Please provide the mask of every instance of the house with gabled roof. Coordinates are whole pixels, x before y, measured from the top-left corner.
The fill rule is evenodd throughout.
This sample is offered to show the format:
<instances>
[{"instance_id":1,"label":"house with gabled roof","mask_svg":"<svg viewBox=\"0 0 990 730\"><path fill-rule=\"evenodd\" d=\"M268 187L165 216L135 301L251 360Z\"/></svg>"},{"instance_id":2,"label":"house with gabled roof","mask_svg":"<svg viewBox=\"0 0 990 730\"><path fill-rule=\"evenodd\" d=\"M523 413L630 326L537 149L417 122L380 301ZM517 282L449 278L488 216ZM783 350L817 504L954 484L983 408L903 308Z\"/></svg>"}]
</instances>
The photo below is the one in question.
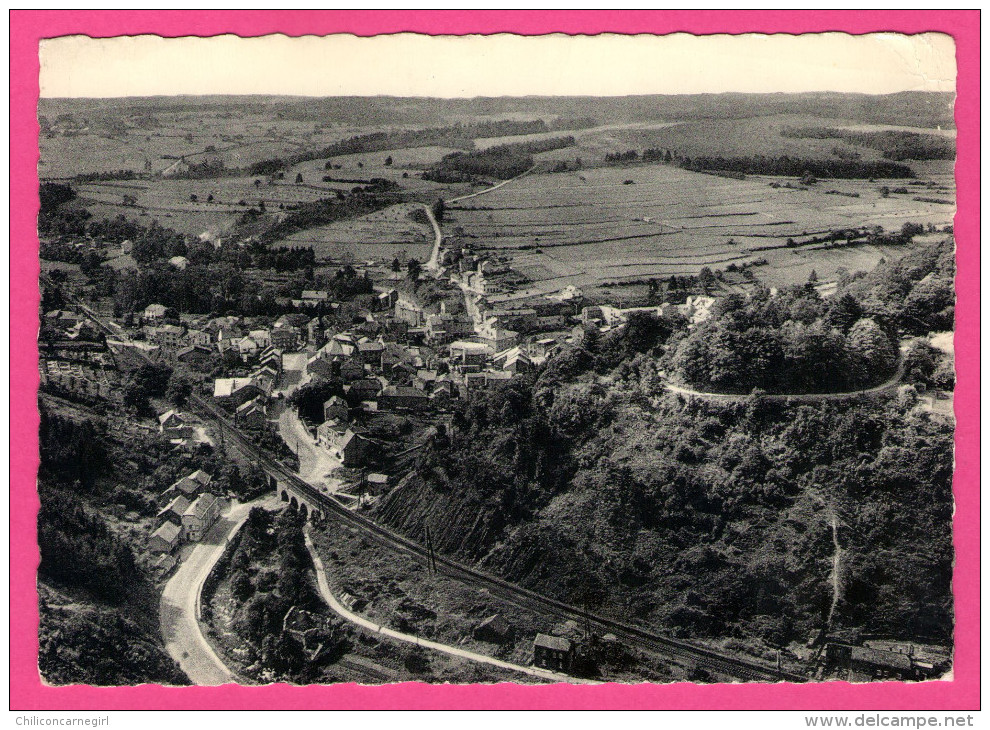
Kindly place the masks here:
<instances>
[{"instance_id":1,"label":"house with gabled roof","mask_svg":"<svg viewBox=\"0 0 990 730\"><path fill-rule=\"evenodd\" d=\"M162 499L170 500L179 495L183 495L190 500L202 492L208 487L212 480L212 476L201 470L197 470L173 483L162 495Z\"/></svg>"},{"instance_id":2,"label":"house with gabled roof","mask_svg":"<svg viewBox=\"0 0 990 730\"><path fill-rule=\"evenodd\" d=\"M177 525L181 526L183 515L191 502L189 498L184 495L180 494L172 499L168 504L157 513L156 518L156 523L171 522Z\"/></svg>"},{"instance_id":3,"label":"house with gabled roof","mask_svg":"<svg viewBox=\"0 0 990 730\"><path fill-rule=\"evenodd\" d=\"M568 671L574 658L574 646L570 639L538 633L534 642L534 652L533 665L554 671Z\"/></svg>"},{"instance_id":4,"label":"house with gabled roof","mask_svg":"<svg viewBox=\"0 0 990 730\"><path fill-rule=\"evenodd\" d=\"M162 414L158 417L160 430L161 434L170 440L190 438L192 435L192 428L184 417L176 409L172 409Z\"/></svg>"},{"instance_id":5,"label":"house with gabled roof","mask_svg":"<svg viewBox=\"0 0 990 730\"><path fill-rule=\"evenodd\" d=\"M262 390L256 385L252 378L217 378L214 384L214 399L222 405L235 409L246 401L251 400L262 394Z\"/></svg>"},{"instance_id":6,"label":"house with gabled roof","mask_svg":"<svg viewBox=\"0 0 990 730\"><path fill-rule=\"evenodd\" d=\"M348 429L339 443L335 455L345 467L353 468L362 466L372 445L370 441L360 434L350 429Z\"/></svg>"},{"instance_id":7,"label":"house with gabled roof","mask_svg":"<svg viewBox=\"0 0 990 730\"><path fill-rule=\"evenodd\" d=\"M182 530L181 526L167 520L161 524L152 534L148 541L149 550L154 553L167 554L171 553L181 544Z\"/></svg>"},{"instance_id":8,"label":"house with gabled roof","mask_svg":"<svg viewBox=\"0 0 990 730\"><path fill-rule=\"evenodd\" d=\"M341 422L347 422L349 415L349 407L346 401L338 395L336 395L325 401L323 405L324 421L328 421L333 420Z\"/></svg>"},{"instance_id":9,"label":"house with gabled roof","mask_svg":"<svg viewBox=\"0 0 990 730\"><path fill-rule=\"evenodd\" d=\"M267 420L266 412L258 397L244 403L235 410L235 420L237 424L243 428L254 429L261 429L265 427Z\"/></svg>"},{"instance_id":10,"label":"house with gabled roof","mask_svg":"<svg viewBox=\"0 0 990 730\"><path fill-rule=\"evenodd\" d=\"M195 542L200 541L220 516L220 501L215 495L208 493L203 493L185 510L182 519L182 531L186 539Z\"/></svg>"}]
</instances>

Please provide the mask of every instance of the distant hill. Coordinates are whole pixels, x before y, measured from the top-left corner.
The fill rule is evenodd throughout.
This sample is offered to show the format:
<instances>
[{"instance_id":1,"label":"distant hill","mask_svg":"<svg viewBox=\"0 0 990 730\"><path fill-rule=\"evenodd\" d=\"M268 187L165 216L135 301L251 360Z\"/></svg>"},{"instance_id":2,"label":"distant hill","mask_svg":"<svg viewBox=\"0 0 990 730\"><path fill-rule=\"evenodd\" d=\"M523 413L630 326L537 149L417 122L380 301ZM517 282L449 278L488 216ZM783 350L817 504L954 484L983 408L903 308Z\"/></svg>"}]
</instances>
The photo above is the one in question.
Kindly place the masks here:
<instances>
[{"instance_id":1,"label":"distant hill","mask_svg":"<svg viewBox=\"0 0 990 730\"><path fill-rule=\"evenodd\" d=\"M219 112L226 113L237 111L311 122L358 125L435 125L480 117L590 117L606 123L754 117L781 114L800 114L851 119L865 123L952 128L954 94L945 92L903 92L886 95L874 95L828 92L756 94L739 93L602 97L546 96L508 97L481 97L454 99L379 96L369 97L204 96L138 97L107 99L40 99L39 112L42 116L120 114Z\"/></svg>"}]
</instances>

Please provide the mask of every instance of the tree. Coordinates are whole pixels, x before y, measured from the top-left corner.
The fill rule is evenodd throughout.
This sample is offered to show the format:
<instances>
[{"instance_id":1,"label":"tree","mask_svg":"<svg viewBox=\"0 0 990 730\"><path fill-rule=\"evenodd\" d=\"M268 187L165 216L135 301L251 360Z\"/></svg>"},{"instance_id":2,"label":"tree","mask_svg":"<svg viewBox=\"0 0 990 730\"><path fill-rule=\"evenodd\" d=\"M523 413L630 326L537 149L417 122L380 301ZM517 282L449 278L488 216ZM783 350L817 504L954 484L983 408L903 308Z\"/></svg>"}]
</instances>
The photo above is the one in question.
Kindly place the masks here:
<instances>
[{"instance_id":1,"label":"tree","mask_svg":"<svg viewBox=\"0 0 990 730\"><path fill-rule=\"evenodd\" d=\"M857 298L847 292L837 299L832 301L824 318L826 323L846 333L863 314L863 309Z\"/></svg>"},{"instance_id":2,"label":"tree","mask_svg":"<svg viewBox=\"0 0 990 730\"><path fill-rule=\"evenodd\" d=\"M854 366L858 366L861 382L868 383L892 371L897 361L897 351L890 339L873 319L862 318L853 325L848 334L848 347Z\"/></svg>"},{"instance_id":3,"label":"tree","mask_svg":"<svg viewBox=\"0 0 990 730\"><path fill-rule=\"evenodd\" d=\"M312 423L322 423L324 419L323 404L335 395L344 396L342 384L338 381L320 381L306 384L297 389L290 399L290 403L296 407L300 418L304 418Z\"/></svg>"},{"instance_id":4,"label":"tree","mask_svg":"<svg viewBox=\"0 0 990 730\"><path fill-rule=\"evenodd\" d=\"M301 173L301 172L296 174L295 183L298 184L303 183L303 177Z\"/></svg>"},{"instance_id":5,"label":"tree","mask_svg":"<svg viewBox=\"0 0 990 730\"><path fill-rule=\"evenodd\" d=\"M443 222L446 210L445 202L439 197L432 206L432 211L435 219L439 222Z\"/></svg>"},{"instance_id":6,"label":"tree","mask_svg":"<svg viewBox=\"0 0 990 730\"><path fill-rule=\"evenodd\" d=\"M167 395L168 399L178 408L183 408L186 404L192 392L192 383L187 378L180 376L175 376L170 379Z\"/></svg>"},{"instance_id":7,"label":"tree","mask_svg":"<svg viewBox=\"0 0 990 730\"><path fill-rule=\"evenodd\" d=\"M421 264L418 259L410 258L407 262L407 266L408 278L414 281L418 280L421 270Z\"/></svg>"},{"instance_id":8,"label":"tree","mask_svg":"<svg viewBox=\"0 0 990 730\"><path fill-rule=\"evenodd\" d=\"M698 278L699 283L702 287L705 293L708 294L710 290L716 283L716 277L710 268L706 266L699 271Z\"/></svg>"},{"instance_id":9,"label":"tree","mask_svg":"<svg viewBox=\"0 0 990 730\"><path fill-rule=\"evenodd\" d=\"M190 197L190 201L196 203L194 202L198 202L198 196L195 194L191 194Z\"/></svg>"},{"instance_id":10,"label":"tree","mask_svg":"<svg viewBox=\"0 0 990 730\"><path fill-rule=\"evenodd\" d=\"M818 281L818 277L817 273L813 268L809 275L808 280L811 283L815 283Z\"/></svg>"},{"instance_id":11,"label":"tree","mask_svg":"<svg viewBox=\"0 0 990 730\"><path fill-rule=\"evenodd\" d=\"M398 257L395 257L391 264L391 270L396 273L401 271L402 266L400 261Z\"/></svg>"},{"instance_id":12,"label":"tree","mask_svg":"<svg viewBox=\"0 0 990 730\"><path fill-rule=\"evenodd\" d=\"M231 579L230 587L233 594L239 601L245 601L253 595L255 590L254 586L249 577L244 571L236 571Z\"/></svg>"},{"instance_id":13,"label":"tree","mask_svg":"<svg viewBox=\"0 0 990 730\"><path fill-rule=\"evenodd\" d=\"M165 395L172 373L172 369L165 365L153 363L145 363L138 368L132 376L131 381L145 396L152 397L161 397Z\"/></svg>"},{"instance_id":14,"label":"tree","mask_svg":"<svg viewBox=\"0 0 990 730\"><path fill-rule=\"evenodd\" d=\"M386 166L391 166L393 163L393 157L389 156L385 159L384 164Z\"/></svg>"}]
</instances>

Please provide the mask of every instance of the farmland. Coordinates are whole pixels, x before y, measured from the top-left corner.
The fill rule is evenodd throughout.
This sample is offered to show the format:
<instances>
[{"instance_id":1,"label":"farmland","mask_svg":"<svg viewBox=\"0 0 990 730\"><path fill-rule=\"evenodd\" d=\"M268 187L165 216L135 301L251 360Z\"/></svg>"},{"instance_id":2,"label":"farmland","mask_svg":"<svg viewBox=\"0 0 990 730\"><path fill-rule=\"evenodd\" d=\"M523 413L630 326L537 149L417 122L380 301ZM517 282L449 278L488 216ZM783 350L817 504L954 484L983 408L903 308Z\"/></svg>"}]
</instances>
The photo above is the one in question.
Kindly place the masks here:
<instances>
[{"instance_id":1,"label":"farmland","mask_svg":"<svg viewBox=\"0 0 990 730\"><path fill-rule=\"evenodd\" d=\"M772 265L758 268L758 276L781 267L765 277L776 285L792 277L787 272L805 269L794 265L795 256L812 267L833 270L853 263L855 269L872 268L881 256L897 255L891 247L851 247L847 250L787 249L788 237L802 242L837 229L880 225L886 230L897 230L907 221L943 226L952 222L953 206L914 200L921 192L881 196L880 183L857 180L823 180L813 186L771 187L789 184L785 179L754 177L738 180L686 171L667 165L639 165L631 167L588 169L577 172L527 176L501 188L450 207L447 226L476 248L511 254L514 268L532 280L535 288L550 291L569 284L586 286L660 276L695 274L704 266L716 269L767 259ZM931 181L940 188L939 197L953 198L950 167ZM928 190L926 186L912 186L909 191Z\"/></svg>"},{"instance_id":2,"label":"farmland","mask_svg":"<svg viewBox=\"0 0 990 730\"><path fill-rule=\"evenodd\" d=\"M731 96L462 100L450 103L442 115L434 100L354 99L298 100L274 97L184 98L173 100L45 100L41 107L41 178L60 178L127 171L131 180L74 180L80 203L97 217L154 220L185 234L231 235L245 211L262 205L274 221L300 205L350 192L377 179L387 180L400 200L432 203L440 197L453 203L444 231L447 244L503 253L538 292L573 284L597 291L604 285L760 263L750 271L774 286L815 274L828 281L841 269L871 269L881 257L897 257L904 247L860 244L838 249L808 242L833 230L877 226L893 232L907 221L944 226L952 222L954 191L951 161L906 161L924 185L906 186L908 181L827 180L805 187L794 178L750 176L741 181L683 170L676 164L608 164L606 156L651 148L672 151L677 158L780 156L810 160L875 162L882 160L882 152L845 140L788 135L788 129L824 127L854 131L886 131L952 136L951 97L761 97ZM462 140L477 150L571 135L574 145L532 154L539 171L564 162L571 172L531 175L479 196L455 201L499 181L482 175L456 185L421 179L422 173L457 149L442 142L291 162L292 155L313 155L333 143L384 133L419 144L405 133L462 125L544 119L550 131ZM430 232L396 209L293 233L287 245L313 245L319 256L368 258L429 255ZM242 172L259 161L291 159L277 174L250 176ZM185 165L222 162L224 169L203 179L187 179ZM909 191L880 196L882 185ZM590 121L566 131L567 118ZM800 245L787 249L788 237Z\"/></svg>"},{"instance_id":3,"label":"farmland","mask_svg":"<svg viewBox=\"0 0 990 730\"><path fill-rule=\"evenodd\" d=\"M410 204L400 204L357 218L299 232L285 239L284 244L290 246L312 246L318 258L342 258L349 254L361 260L380 258L390 260L396 256L403 260L409 257L424 259L429 256L434 240L432 230L428 223L415 221L409 215L417 208Z\"/></svg>"},{"instance_id":4,"label":"farmland","mask_svg":"<svg viewBox=\"0 0 990 730\"><path fill-rule=\"evenodd\" d=\"M234 221L250 207L263 202L266 208L272 211L298 203L311 202L328 195L327 191L310 186L270 182L266 178L250 177L225 177L212 179L194 180L168 178L82 183L76 186L80 200L95 216L111 218L121 214L128 218L146 217L159 219L160 223L181 232L196 235L206 231L220 236L233 225ZM125 195L133 198L133 203L127 204L124 200Z\"/></svg>"}]
</instances>

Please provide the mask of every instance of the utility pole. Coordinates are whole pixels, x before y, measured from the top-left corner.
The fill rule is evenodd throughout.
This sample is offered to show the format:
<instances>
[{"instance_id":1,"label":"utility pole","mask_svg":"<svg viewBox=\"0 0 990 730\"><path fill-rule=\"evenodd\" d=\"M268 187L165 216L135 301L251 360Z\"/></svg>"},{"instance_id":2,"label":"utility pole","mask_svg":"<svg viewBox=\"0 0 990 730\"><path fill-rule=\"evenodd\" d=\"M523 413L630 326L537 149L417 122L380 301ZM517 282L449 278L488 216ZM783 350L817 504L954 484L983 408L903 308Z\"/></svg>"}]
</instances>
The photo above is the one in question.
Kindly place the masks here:
<instances>
[{"instance_id":1,"label":"utility pole","mask_svg":"<svg viewBox=\"0 0 990 730\"><path fill-rule=\"evenodd\" d=\"M438 573L431 531L428 526L424 526L428 552L428 568L431 574L436 574Z\"/></svg>"}]
</instances>

